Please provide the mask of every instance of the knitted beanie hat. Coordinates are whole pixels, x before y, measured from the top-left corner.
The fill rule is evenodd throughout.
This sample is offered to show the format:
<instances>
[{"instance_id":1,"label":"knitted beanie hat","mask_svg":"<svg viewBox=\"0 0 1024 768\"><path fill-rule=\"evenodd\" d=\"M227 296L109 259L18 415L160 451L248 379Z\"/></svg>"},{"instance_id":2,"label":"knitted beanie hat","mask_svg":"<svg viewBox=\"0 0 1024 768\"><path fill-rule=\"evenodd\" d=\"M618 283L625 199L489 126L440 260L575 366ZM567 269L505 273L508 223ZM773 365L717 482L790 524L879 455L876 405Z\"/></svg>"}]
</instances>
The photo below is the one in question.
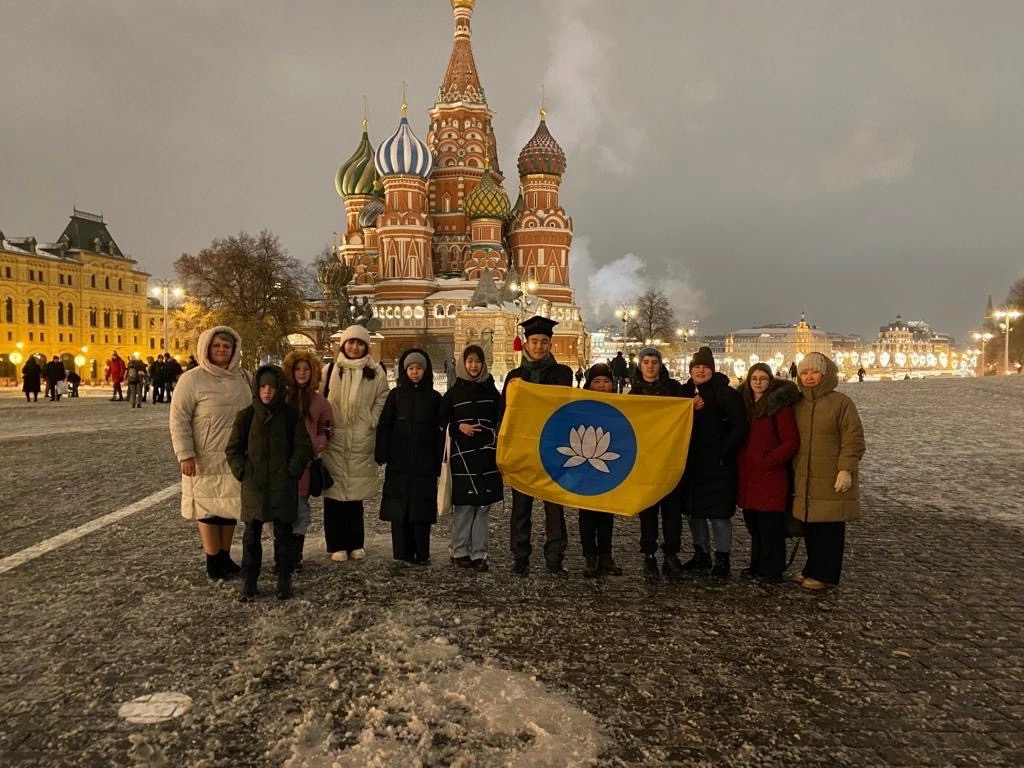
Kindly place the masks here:
<instances>
[{"instance_id":1,"label":"knitted beanie hat","mask_svg":"<svg viewBox=\"0 0 1024 768\"><path fill-rule=\"evenodd\" d=\"M702 346L693 355L689 364L689 369L692 370L695 366L702 365L707 367L714 371L715 365L714 357L711 349L706 346Z\"/></svg>"},{"instance_id":2,"label":"knitted beanie hat","mask_svg":"<svg viewBox=\"0 0 1024 768\"><path fill-rule=\"evenodd\" d=\"M659 361L662 361L662 354L658 349L652 346L641 349L638 355L638 361L642 361L644 357L652 356L657 357Z\"/></svg>"},{"instance_id":3,"label":"knitted beanie hat","mask_svg":"<svg viewBox=\"0 0 1024 768\"><path fill-rule=\"evenodd\" d=\"M411 352L404 357L403 366L406 370L412 365L418 365L426 371L426 360L423 354L416 352Z\"/></svg>"},{"instance_id":4,"label":"knitted beanie hat","mask_svg":"<svg viewBox=\"0 0 1024 768\"><path fill-rule=\"evenodd\" d=\"M584 389L589 389L594 378L601 377L605 377L613 381L615 380L610 366L605 363L597 363L590 367L586 373L585 378Z\"/></svg>"},{"instance_id":5,"label":"knitted beanie hat","mask_svg":"<svg viewBox=\"0 0 1024 768\"><path fill-rule=\"evenodd\" d=\"M342 345L348 340L355 339L363 341L369 348L370 342L370 335L366 328L358 324L353 324L344 330L339 343Z\"/></svg>"},{"instance_id":6,"label":"knitted beanie hat","mask_svg":"<svg viewBox=\"0 0 1024 768\"><path fill-rule=\"evenodd\" d=\"M802 359L798 365L798 373L810 370L819 372L823 374L827 372L828 366L829 358L820 352L811 352Z\"/></svg>"}]
</instances>

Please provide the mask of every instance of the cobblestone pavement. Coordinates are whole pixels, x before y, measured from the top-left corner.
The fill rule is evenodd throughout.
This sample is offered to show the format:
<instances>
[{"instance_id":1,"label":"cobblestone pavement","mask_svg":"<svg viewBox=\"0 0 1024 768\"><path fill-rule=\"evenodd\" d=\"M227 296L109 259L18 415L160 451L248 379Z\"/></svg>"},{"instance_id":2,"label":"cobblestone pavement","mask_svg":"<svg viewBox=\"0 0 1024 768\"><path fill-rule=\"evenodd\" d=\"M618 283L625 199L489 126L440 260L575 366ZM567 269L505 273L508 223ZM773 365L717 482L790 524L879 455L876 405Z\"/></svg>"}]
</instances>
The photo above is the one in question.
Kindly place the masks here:
<instances>
[{"instance_id":1,"label":"cobblestone pavement","mask_svg":"<svg viewBox=\"0 0 1024 768\"><path fill-rule=\"evenodd\" d=\"M1020 588L1024 523L1018 502L1024 483L1024 377L1005 379L886 382L846 386L865 420L869 451L862 468L865 518L850 528L843 585L825 594L805 593L791 583L767 589L733 578L721 584L698 577L677 585L641 582L637 520L618 519L615 545L626 575L593 583L582 578L574 512L570 512L570 576L510 576L506 509L492 513L492 571L469 575L447 565L447 519L435 527L433 567L408 570L392 564L387 529L368 508L368 559L341 564L327 562L318 528L311 532L295 600L274 600L267 573L259 602L238 604L234 585L206 580L195 530L178 517L176 495L0 574L0 764L7 766L481 766L1024 766L1024 597ZM0 559L166 488L177 480L163 405L135 410L98 398L31 405L0 397L0 454L5 486ZM167 692L185 694L192 707L178 717L151 724L127 722L118 709L136 697ZM748 540L738 524L734 568L743 566Z\"/></svg>"}]
</instances>

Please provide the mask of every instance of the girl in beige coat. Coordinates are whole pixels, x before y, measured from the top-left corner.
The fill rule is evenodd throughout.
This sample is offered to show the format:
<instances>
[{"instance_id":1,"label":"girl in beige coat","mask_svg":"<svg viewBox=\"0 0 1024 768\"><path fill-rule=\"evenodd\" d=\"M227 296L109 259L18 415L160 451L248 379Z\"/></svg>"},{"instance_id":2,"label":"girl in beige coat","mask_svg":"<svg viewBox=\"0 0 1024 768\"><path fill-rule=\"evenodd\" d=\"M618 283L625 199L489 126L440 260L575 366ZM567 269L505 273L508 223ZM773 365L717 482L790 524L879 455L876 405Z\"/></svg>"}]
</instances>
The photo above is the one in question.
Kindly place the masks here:
<instances>
[{"instance_id":1,"label":"girl in beige coat","mask_svg":"<svg viewBox=\"0 0 1024 768\"><path fill-rule=\"evenodd\" d=\"M866 450L863 427L852 399L837 391L839 370L831 358L813 351L802 359L797 368L802 398L793 406L800 438L800 448L793 459L794 475L793 515L803 521L807 560L803 570L794 577L806 590L821 590L839 583L844 555L846 522L860 519L858 473L859 463Z\"/></svg>"},{"instance_id":2,"label":"girl in beige coat","mask_svg":"<svg viewBox=\"0 0 1024 768\"><path fill-rule=\"evenodd\" d=\"M387 377L381 367L370 355L370 337L366 329L359 325L352 325L344 331L340 340L341 348L336 360L324 368L322 392L332 407L335 433L320 457L336 482L324 492L324 532L327 551L333 561L358 560L365 558L363 508L363 501L377 494L379 487L378 469L374 459L376 427L389 392Z\"/></svg>"},{"instance_id":3,"label":"girl in beige coat","mask_svg":"<svg viewBox=\"0 0 1024 768\"><path fill-rule=\"evenodd\" d=\"M207 574L213 580L237 575L241 568L229 558L235 528L241 512L241 487L228 466L225 451L237 413L251 403L252 393L248 378L240 368L241 337L228 326L216 326L200 334L197 346L198 367L188 370L179 378L170 406L170 429L173 448L182 473L181 513L184 518L197 521L201 541L207 560Z\"/></svg>"}]
</instances>

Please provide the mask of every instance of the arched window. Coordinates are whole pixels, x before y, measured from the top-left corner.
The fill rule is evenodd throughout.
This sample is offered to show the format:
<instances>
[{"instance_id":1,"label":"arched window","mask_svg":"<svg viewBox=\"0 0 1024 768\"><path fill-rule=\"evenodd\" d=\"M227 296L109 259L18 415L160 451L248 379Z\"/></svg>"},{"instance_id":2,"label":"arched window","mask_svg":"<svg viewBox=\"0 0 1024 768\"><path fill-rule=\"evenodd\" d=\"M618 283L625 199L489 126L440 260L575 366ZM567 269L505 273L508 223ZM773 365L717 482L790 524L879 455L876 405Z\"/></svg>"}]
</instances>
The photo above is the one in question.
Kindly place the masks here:
<instances>
[{"instance_id":1,"label":"arched window","mask_svg":"<svg viewBox=\"0 0 1024 768\"><path fill-rule=\"evenodd\" d=\"M103 325L106 329L111 327L111 313L109 309L103 309Z\"/></svg>"},{"instance_id":2,"label":"arched window","mask_svg":"<svg viewBox=\"0 0 1024 768\"><path fill-rule=\"evenodd\" d=\"M122 278L118 278L117 284L118 288L118 292L123 290L123 282Z\"/></svg>"},{"instance_id":3,"label":"arched window","mask_svg":"<svg viewBox=\"0 0 1024 768\"><path fill-rule=\"evenodd\" d=\"M90 276L90 280L91 288L96 288L96 275L94 274Z\"/></svg>"},{"instance_id":4,"label":"arched window","mask_svg":"<svg viewBox=\"0 0 1024 768\"><path fill-rule=\"evenodd\" d=\"M57 321L58 325L64 325L64 306L63 302L59 302L57 312Z\"/></svg>"},{"instance_id":5,"label":"arched window","mask_svg":"<svg viewBox=\"0 0 1024 768\"><path fill-rule=\"evenodd\" d=\"M98 314L96 308L89 308L89 322L90 326L94 328L98 326Z\"/></svg>"},{"instance_id":6,"label":"arched window","mask_svg":"<svg viewBox=\"0 0 1024 768\"><path fill-rule=\"evenodd\" d=\"M35 307L34 303L32 299L27 299L27 323L35 323Z\"/></svg>"},{"instance_id":7,"label":"arched window","mask_svg":"<svg viewBox=\"0 0 1024 768\"><path fill-rule=\"evenodd\" d=\"M106 290L110 290L110 280L109 276L105 276L104 281L104 285Z\"/></svg>"},{"instance_id":8,"label":"arched window","mask_svg":"<svg viewBox=\"0 0 1024 768\"><path fill-rule=\"evenodd\" d=\"M124 320L124 311L119 309L116 313L116 324L117 328L122 329L125 327Z\"/></svg>"},{"instance_id":9,"label":"arched window","mask_svg":"<svg viewBox=\"0 0 1024 768\"><path fill-rule=\"evenodd\" d=\"M69 302L67 306L67 324L73 326L74 324L74 310L73 303Z\"/></svg>"},{"instance_id":10,"label":"arched window","mask_svg":"<svg viewBox=\"0 0 1024 768\"><path fill-rule=\"evenodd\" d=\"M39 324L46 324L45 309L45 305L44 300L40 299L38 302L38 320Z\"/></svg>"},{"instance_id":11,"label":"arched window","mask_svg":"<svg viewBox=\"0 0 1024 768\"><path fill-rule=\"evenodd\" d=\"M5 321L9 323L14 323L14 303L12 297L7 297L5 301Z\"/></svg>"},{"instance_id":12,"label":"arched window","mask_svg":"<svg viewBox=\"0 0 1024 768\"><path fill-rule=\"evenodd\" d=\"M133 312L133 328L137 330L140 329L140 314L137 312Z\"/></svg>"}]
</instances>

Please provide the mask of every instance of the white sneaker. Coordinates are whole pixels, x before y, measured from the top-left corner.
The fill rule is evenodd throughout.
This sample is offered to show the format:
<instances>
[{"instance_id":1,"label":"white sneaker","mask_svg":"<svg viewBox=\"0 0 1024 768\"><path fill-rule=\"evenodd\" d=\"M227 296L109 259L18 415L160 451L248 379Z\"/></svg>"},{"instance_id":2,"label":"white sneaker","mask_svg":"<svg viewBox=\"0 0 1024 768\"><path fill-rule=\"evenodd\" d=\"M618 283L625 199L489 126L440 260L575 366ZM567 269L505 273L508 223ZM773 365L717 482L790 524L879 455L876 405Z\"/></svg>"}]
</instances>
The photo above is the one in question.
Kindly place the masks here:
<instances>
[{"instance_id":1,"label":"white sneaker","mask_svg":"<svg viewBox=\"0 0 1024 768\"><path fill-rule=\"evenodd\" d=\"M349 553L349 557L353 560L360 560L364 559L366 554L364 549L360 548L352 551Z\"/></svg>"},{"instance_id":2,"label":"white sneaker","mask_svg":"<svg viewBox=\"0 0 1024 768\"><path fill-rule=\"evenodd\" d=\"M347 560L348 556L347 552L343 551L337 551L330 554L330 556L332 561L339 562L343 562Z\"/></svg>"}]
</instances>

